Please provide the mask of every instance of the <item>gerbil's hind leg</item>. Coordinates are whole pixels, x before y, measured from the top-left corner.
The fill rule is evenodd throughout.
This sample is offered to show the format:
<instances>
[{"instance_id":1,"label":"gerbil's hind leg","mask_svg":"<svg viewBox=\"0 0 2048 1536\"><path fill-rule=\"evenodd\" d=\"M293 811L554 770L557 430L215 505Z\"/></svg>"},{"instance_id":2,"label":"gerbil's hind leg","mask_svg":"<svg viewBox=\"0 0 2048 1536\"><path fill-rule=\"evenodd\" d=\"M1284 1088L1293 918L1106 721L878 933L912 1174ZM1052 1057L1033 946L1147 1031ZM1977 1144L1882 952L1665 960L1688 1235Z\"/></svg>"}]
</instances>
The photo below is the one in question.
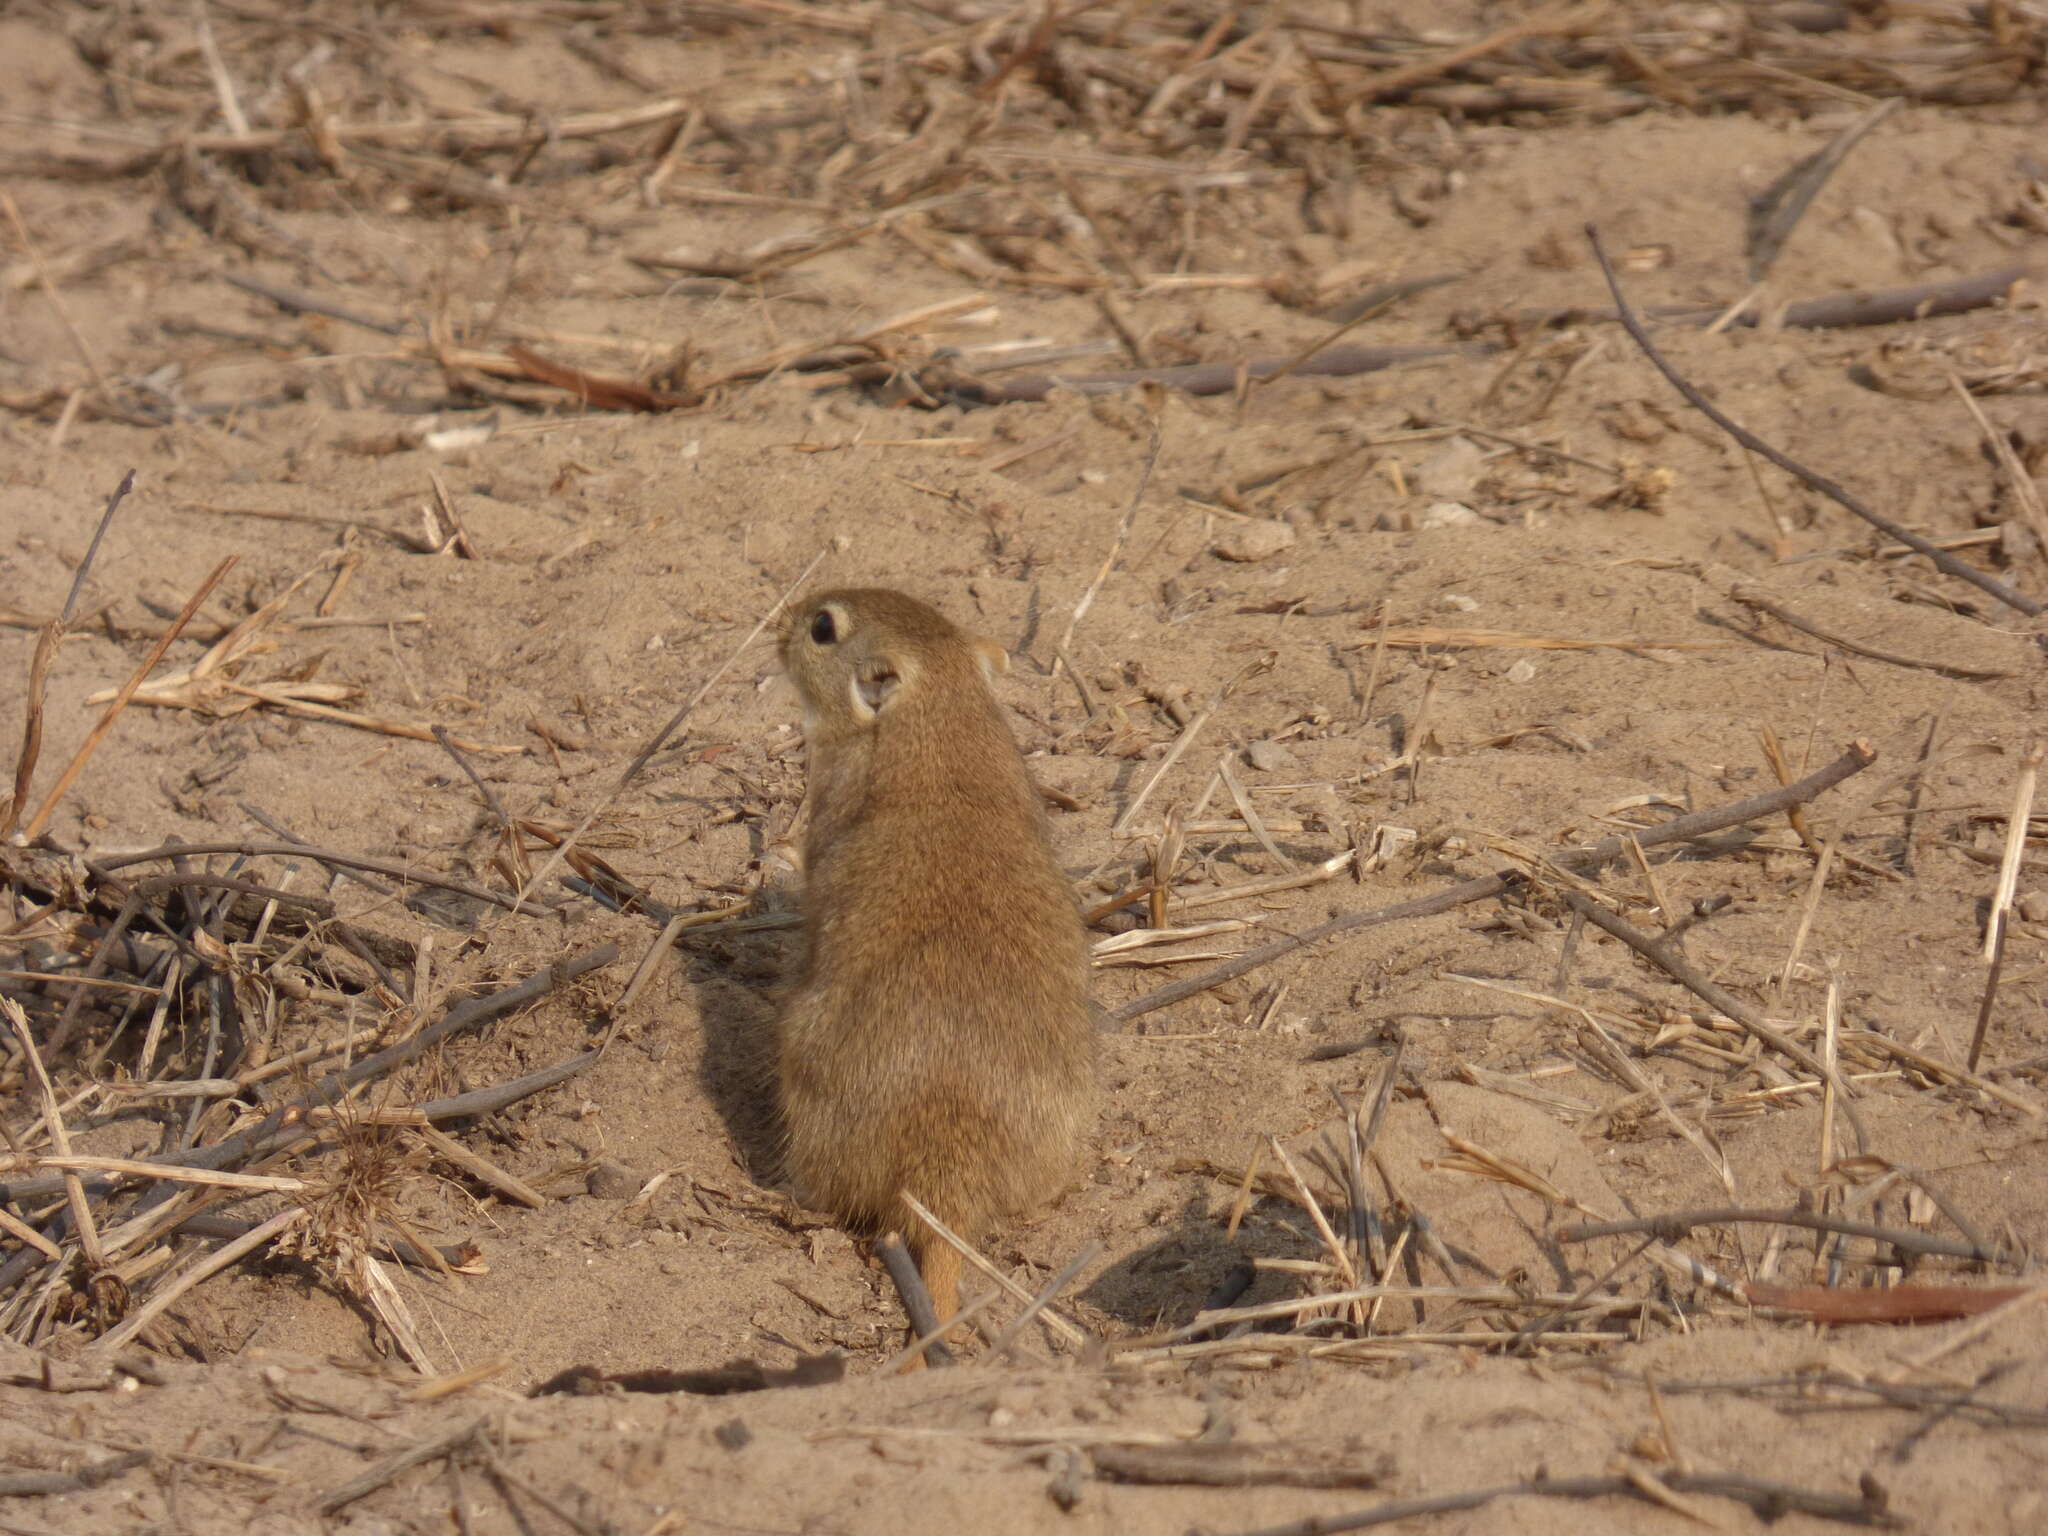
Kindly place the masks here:
<instances>
[{"instance_id":1,"label":"gerbil's hind leg","mask_svg":"<svg viewBox=\"0 0 2048 1536\"><path fill-rule=\"evenodd\" d=\"M899 1233L891 1232L874 1242L874 1251L894 1281L910 1322L910 1341L936 1333L944 1318L950 1316L955 1308L951 1303L942 1312L936 1307L933 1292ZM949 1366L955 1363L950 1352L943 1343L935 1342L903 1368L907 1371L921 1369L928 1362L935 1366ZM957 1301L957 1260L953 1298Z\"/></svg>"}]
</instances>

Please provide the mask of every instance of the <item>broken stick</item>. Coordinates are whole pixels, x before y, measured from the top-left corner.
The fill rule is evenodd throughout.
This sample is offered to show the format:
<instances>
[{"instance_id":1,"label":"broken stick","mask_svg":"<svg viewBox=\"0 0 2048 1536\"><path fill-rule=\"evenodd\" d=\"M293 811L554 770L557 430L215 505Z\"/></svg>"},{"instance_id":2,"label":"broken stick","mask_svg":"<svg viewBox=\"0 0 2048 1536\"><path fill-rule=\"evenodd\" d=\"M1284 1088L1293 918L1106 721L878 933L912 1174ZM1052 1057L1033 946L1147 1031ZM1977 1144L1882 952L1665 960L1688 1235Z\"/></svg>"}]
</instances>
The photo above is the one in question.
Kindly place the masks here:
<instances>
[{"instance_id":1,"label":"broken stick","mask_svg":"<svg viewBox=\"0 0 2048 1536\"><path fill-rule=\"evenodd\" d=\"M1503 893L1526 878L1520 870L1508 870L1467 882L1414 901L1345 915L1295 935L1249 951L1212 970L1169 985L1124 1004L1110 1016L1126 1022L1189 997L1327 938L1392 922L1434 915ZM1876 750L1859 740L1828 765L1794 784L1736 803L1679 817L1667 824L1556 856L1555 865L1582 875L1627 852L1631 841L1643 848L1701 836L1799 806L1875 762Z\"/></svg>"}]
</instances>

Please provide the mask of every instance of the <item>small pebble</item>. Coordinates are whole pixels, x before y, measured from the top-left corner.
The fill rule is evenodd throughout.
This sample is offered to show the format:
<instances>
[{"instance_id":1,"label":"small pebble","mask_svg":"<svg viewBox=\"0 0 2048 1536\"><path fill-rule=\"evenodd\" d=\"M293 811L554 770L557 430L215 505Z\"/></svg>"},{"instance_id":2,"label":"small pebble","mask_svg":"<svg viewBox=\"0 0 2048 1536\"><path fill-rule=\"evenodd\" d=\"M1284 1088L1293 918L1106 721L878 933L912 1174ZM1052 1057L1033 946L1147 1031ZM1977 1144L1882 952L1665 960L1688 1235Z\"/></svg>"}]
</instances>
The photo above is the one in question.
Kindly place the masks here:
<instances>
[{"instance_id":1,"label":"small pebble","mask_svg":"<svg viewBox=\"0 0 2048 1536\"><path fill-rule=\"evenodd\" d=\"M588 1193L597 1198L609 1200L627 1200L633 1198L647 1181L643 1175L619 1163L607 1160L592 1168L587 1176L586 1185Z\"/></svg>"},{"instance_id":2,"label":"small pebble","mask_svg":"<svg viewBox=\"0 0 2048 1536\"><path fill-rule=\"evenodd\" d=\"M1286 523L1268 519L1247 519L1228 523L1219 532L1212 545L1212 552L1224 559L1239 562L1254 562L1266 559L1291 547L1297 538L1294 529Z\"/></svg>"},{"instance_id":3,"label":"small pebble","mask_svg":"<svg viewBox=\"0 0 2048 1536\"><path fill-rule=\"evenodd\" d=\"M1433 504L1422 513L1417 525L1420 529L1438 529L1477 525L1485 521L1473 509L1460 503L1451 501L1440 501Z\"/></svg>"},{"instance_id":4,"label":"small pebble","mask_svg":"<svg viewBox=\"0 0 2048 1536\"><path fill-rule=\"evenodd\" d=\"M1250 744L1246 750L1245 757L1252 767L1263 772L1279 772L1299 767L1299 762L1295 755L1279 743L1261 739Z\"/></svg>"},{"instance_id":5,"label":"small pebble","mask_svg":"<svg viewBox=\"0 0 2048 1536\"><path fill-rule=\"evenodd\" d=\"M1476 487L1485 469L1485 453L1477 444L1461 435L1452 438L1410 473L1409 484L1421 494L1452 502L1463 501Z\"/></svg>"}]
</instances>

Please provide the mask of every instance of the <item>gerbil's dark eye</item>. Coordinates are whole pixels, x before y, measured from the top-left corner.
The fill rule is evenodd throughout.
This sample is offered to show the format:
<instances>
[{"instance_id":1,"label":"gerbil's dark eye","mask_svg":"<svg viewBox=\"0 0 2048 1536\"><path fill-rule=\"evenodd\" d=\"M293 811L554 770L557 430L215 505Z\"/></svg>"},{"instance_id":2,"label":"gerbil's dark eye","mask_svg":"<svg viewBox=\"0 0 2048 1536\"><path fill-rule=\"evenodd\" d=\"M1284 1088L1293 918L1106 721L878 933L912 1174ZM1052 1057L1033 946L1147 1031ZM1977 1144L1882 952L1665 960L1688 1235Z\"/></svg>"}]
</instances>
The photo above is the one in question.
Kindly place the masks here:
<instances>
[{"instance_id":1,"label":"gerbil's dark eye","mask_svg":"<svg viewBox=\"0 0 2048 1536\"><path fill-rule=\"evenodd\" d=\"M832 614L828 611L820 611L813 620L809 630L810 636L814 642L823 645L834 644L838 639L837 627Z\"/></svg>"}]
</instances>

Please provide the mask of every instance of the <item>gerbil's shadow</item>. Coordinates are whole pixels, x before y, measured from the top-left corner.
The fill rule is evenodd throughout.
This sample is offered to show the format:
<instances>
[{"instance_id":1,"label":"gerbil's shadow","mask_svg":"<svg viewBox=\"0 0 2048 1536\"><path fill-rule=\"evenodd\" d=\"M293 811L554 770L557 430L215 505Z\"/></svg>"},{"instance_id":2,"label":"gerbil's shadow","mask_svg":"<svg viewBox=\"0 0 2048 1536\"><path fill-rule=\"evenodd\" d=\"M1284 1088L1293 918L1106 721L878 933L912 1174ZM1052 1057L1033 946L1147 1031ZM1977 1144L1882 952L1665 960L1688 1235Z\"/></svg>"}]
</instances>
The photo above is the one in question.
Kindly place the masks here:
<instances>
[{"instance_id":1,"label":"gerbil's shadow","mask_svg":"<svg viewBox=\"0 0 2048 1536\"><path fill-rule=\"evenodd\" d=\"M737 1160L754 1183L772 1188L781 1182L780 1133L774 1065L774 1024L778 1004L776 986L794 962L799 937L793 929L710 936L680 948L683 981L694 995L703 1036L698 1081L725 1128Z\"/></svg>"},{"instance_id":2,"label":"gerbil's shadow","mask_svg":"<svg viewBox=\"0 0 2048 1536\"><path fill-rule=\"evenodd\" d=\"M1102 1271L1080 1294L1085 1301L1133 1329L1148 1332L1185 1325L1204 1307L1248 1305L1293 1294L1301 1277L1282 1271L1255 1270L1254 1258L1314 1259L1325 1255L1306 1215L1282 1201L1260 1200L1232 1240L1216 1217L1206 1194L1199 1190L1189 1195L1167 1235ZM1285 1320L1271 1325L1284 1331Z\"/></svg>"}]
</instances>

